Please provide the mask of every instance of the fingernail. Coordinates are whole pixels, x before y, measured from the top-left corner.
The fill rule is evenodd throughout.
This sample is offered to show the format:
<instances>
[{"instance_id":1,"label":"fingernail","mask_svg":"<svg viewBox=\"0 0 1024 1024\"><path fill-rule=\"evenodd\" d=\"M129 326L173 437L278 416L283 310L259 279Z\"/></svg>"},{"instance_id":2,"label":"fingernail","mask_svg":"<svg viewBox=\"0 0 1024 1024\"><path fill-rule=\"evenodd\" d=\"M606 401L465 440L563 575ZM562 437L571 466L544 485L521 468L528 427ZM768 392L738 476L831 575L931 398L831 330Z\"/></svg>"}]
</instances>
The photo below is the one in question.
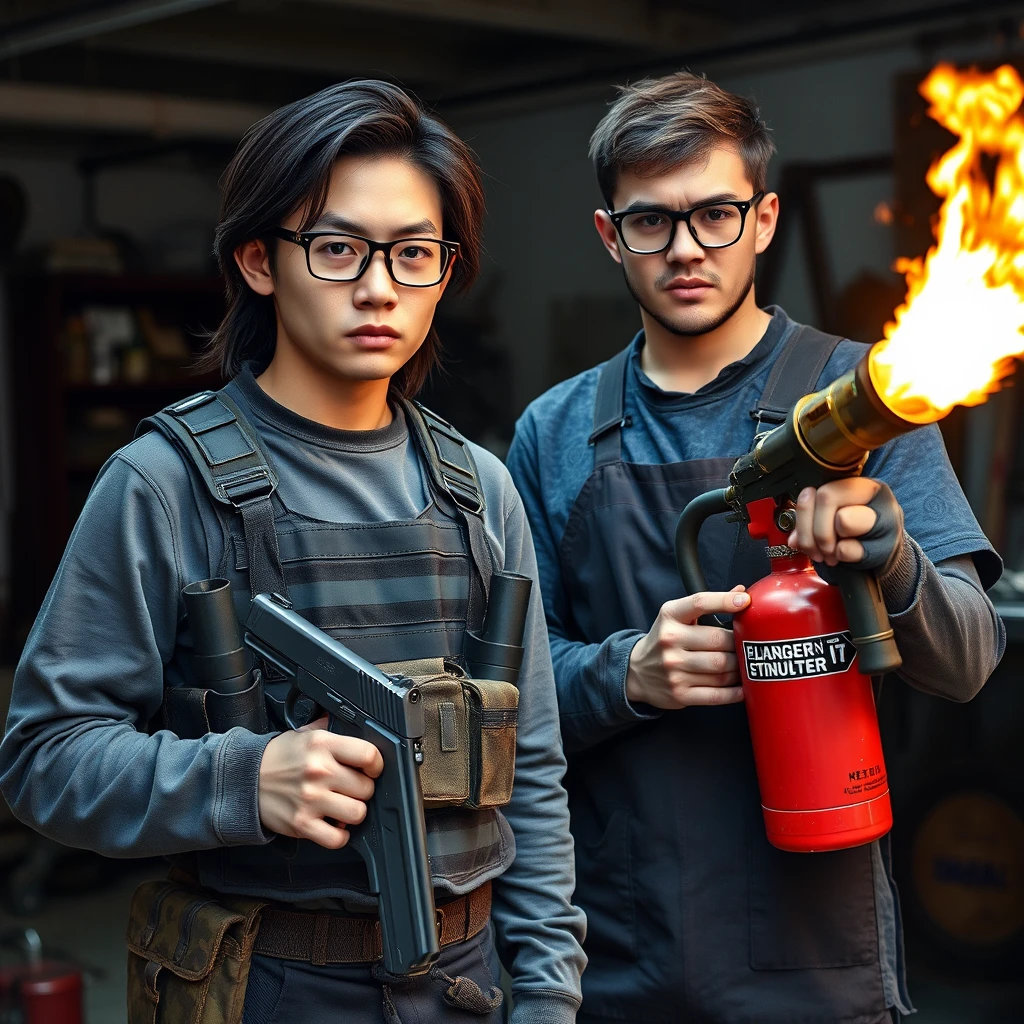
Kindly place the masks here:
<instances>
[{"instance_id":1,"label":"fingernail","mask_svg":"<svg viewBox=\"0 0 1024 1024\"><path fill-rule=\"evenodd\" d=\"M735 607L744 607L749 601L749 595L745 594L736 594L733 598L733 603Z\"/></svg>"},{"instance_id":2,"label":"fingernail","mask_svg":"<svg viewBox=\"0 0 1024 1024\"><path fill-rule=\"evenodd\" d=\"M798 497L798 504L807 504L812 499L814 492L812 488L805 488L800 493Z\"/></svg>"}]
</instances>

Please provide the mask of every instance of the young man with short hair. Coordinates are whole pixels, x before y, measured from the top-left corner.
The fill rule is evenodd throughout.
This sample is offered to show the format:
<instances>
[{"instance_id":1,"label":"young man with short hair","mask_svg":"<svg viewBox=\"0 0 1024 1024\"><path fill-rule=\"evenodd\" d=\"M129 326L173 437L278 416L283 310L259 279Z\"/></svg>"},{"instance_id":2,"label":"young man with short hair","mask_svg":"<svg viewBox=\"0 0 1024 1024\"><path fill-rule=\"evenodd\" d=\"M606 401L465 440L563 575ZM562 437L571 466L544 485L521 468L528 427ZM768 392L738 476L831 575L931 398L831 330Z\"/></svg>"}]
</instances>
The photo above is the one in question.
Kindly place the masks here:
<instances>
[{"instance_id":1,"label":"young man with short hair","mask_svg":"<svg viewBox=\"0 0 1024 1024\"><path fill-rule=\"evenodd\" d=\"M555 693L539 595L529 605L516 704L505 685L497 714L471 713L461 674L467 628L479 630L489 583L501 569L535 578L535 558L523 507L501 462L411 401L439 356L433 311L447 286L468 287L478 268L484 204L479 169L465 144L400 89L385 82L350 81L290 104L253 125L225 173L217 248L229 305L209 355L232 379L224 389L169 407L149 432L111 457L93 487L18 666L0 762L0 785L15 814L53 839L116 857L170 855L176 864L169 884L139 887L129 925L129 1021L133 1024L285 1024L326 1021L432 1023L504 1020L497 949L511 976L515 1021L572 1024L578 1006L584 918L571 904L572 864ZM440 956L427 975L395 978L383 970L377 892L349 840L364 820L384 765L379 748L363 739L327 731L324 719L290 729L285 675L266 676L266 730L210 728L210 696L199 684L183 587L217 577L231 581L241 620L257 594L286 594L297 612L372 663L403 663L398 674L436 676L442 688L418 754L426 809L425 834ZM485 727L505 739L497 754L480 752ZM468 782L485 774L496 781L486 794ZM380 815L383 830L397 834L402 822ZM430 677L416 691L427 705Z\"/></svg>"},{"instance_id":2,"label":"young man with short hair","mask_svg":"<svg viewBox=\"0 0 1024 1024\"><path fill-rule=\"evenodd\" d=\"M749 451L762 423L769 374L784 354L805 378L792 381L797 396L823 386L860 361L865 346L801 329L779 308L760 309L753 288L756 258L771 242L780 208L765 179L773 143L753 104L687 72L625 87L592 136L591 153L607 207L594 214L599 236L640 307L643 329L620 356L556 386L529 406L518 424L508 463L533 526L558 690L577 866L577 900L589 917L581 1021L728 1024L878 1024L913 1011L904 982L898 905L885 841L829 854L785 854L767 843L731 632L697 623L705 612L733 613L750 603L744 587L767 573L766 552L720 516L704 526L701 549L710 592L684 596L675 567L673 536L679 513L694 496L724 484L734 460ZM937 427L901 437L872 454L863 475L801 492L791 544L829 566L851 562L876 571L904 664L899 674L914 687L955 700L969 700L986 681L1002 653L1005 633L984 591L999 577L1001 563L978 526L950 468Z\"/></svg>"}]
</instances>

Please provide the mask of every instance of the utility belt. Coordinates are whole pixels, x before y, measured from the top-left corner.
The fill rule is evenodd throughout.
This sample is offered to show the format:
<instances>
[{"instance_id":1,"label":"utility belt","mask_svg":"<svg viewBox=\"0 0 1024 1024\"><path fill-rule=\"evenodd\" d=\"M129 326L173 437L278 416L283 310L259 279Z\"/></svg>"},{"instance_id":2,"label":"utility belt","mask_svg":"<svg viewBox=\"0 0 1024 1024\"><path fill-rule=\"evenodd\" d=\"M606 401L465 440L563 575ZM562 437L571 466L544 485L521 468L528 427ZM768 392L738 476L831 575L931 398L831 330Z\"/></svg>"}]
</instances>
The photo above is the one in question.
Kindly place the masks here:
<instances>
[{"instance_id":1,"label":"utility belt","mask_svg":"<svg viewBox=\"0 0 1024 1024\"><path fill-rule=\"evenodd\" d=\"M257 954L318 965L365 963L369 969L381 958L381 929L377 916L291 909L250 898L224 895L204 888L174 869L169 880L144 882L133 895L126 937L128 948L128 1024L239 1024L242 1018L251 957ZM437 903L436 920L440 947L466 941L481 933L491 917L491 885L487 882L472 892Z\"/></svg>"}]
</instances>

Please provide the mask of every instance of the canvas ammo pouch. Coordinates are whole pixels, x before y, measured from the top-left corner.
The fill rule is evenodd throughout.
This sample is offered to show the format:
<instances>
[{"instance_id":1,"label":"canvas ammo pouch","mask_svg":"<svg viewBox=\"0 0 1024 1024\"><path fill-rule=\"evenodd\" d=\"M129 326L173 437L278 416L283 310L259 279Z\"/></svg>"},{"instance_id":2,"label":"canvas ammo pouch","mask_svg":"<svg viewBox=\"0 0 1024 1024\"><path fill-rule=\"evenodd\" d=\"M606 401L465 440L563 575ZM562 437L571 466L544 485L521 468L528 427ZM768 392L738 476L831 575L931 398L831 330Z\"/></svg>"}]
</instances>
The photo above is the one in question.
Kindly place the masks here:
<instances>
[{"instance_id":1,"label":"canvas ammo pouch","mask_svg":"<svg viewBox=\"0 0 1024 1024\"><path fill-rule=\"evenodd\" d=\"M171 881L148 881L137 887L131 902L126 937L128 948L128 1024L239 1024L242 1018L248 972L263 902L243 897L228 896Z\"/></svg>"},{"instance_id":2,"label":"canvas ammo pouch","mask_svg":"<svg viewBox=\"0 0 1024 1024\"><path fill-rule=\"evenodd\" d=\"M468 678L463 670L452 662L437 658L380 665L384 672L408 676L420 689L424 715L423 760L420 773L425 808L462 807L475 809L501 807L510 801L514 779L519 689L509 682Z\"/></svg>"}]
</instances>

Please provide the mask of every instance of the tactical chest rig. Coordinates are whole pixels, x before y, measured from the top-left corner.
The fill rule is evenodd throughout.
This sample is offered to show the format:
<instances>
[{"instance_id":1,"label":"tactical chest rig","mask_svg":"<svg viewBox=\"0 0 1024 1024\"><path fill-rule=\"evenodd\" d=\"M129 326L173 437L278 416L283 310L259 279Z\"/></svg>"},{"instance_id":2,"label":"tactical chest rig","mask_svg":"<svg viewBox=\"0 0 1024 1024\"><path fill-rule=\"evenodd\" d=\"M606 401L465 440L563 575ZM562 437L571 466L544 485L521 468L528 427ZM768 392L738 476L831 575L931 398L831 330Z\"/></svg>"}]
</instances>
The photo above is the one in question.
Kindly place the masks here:
<instances>
[{"instance_id":1,"label":"tactical chest rig","mask_svg":"<svg viewBox=\"0 0 1024 1024\"><path fill-rule=\"evenodd\" d=\"M298 612L371 662L392 666L402 662L406 674L438 678L436 683L443 706L438 747L463 734L452 730L451 710L463 689L445 668L461 659L466 630L480 628L496 563L484 526L485 498L468 444L450 424L416 403L400 400L416 451L426 471L432 502L416 520L380 523L315 522L288 509L278 492L279 478L252 425L229 394L206 391L174 404L140 423L139 433L156 428L175 445L209 496L229 538L222 564L210 570L232 581L240 620L245 620L250 594L276 593L289 597ZM462 893L503 871L515 854L511 830L496 806L508 801L498 790L511 788L515 729L514 697L502 720L514 722L501 747L508 786L491 789L492 800L482 801L466 788L471 772L448 772L437 786L424 785L431 873L435 888ZM282 900L341 897L356 905L367 901L363 862L350 850L331 851L302 840L297 846L233 847L198 853L200 881L217 890ZM197 689L189 687L166 689L162 723L180 736L201 736L210 730ZM271 672L265 679L267 719L272 730L285 728L282 712L287 686Z\"/></svg>"}]
</instances>

